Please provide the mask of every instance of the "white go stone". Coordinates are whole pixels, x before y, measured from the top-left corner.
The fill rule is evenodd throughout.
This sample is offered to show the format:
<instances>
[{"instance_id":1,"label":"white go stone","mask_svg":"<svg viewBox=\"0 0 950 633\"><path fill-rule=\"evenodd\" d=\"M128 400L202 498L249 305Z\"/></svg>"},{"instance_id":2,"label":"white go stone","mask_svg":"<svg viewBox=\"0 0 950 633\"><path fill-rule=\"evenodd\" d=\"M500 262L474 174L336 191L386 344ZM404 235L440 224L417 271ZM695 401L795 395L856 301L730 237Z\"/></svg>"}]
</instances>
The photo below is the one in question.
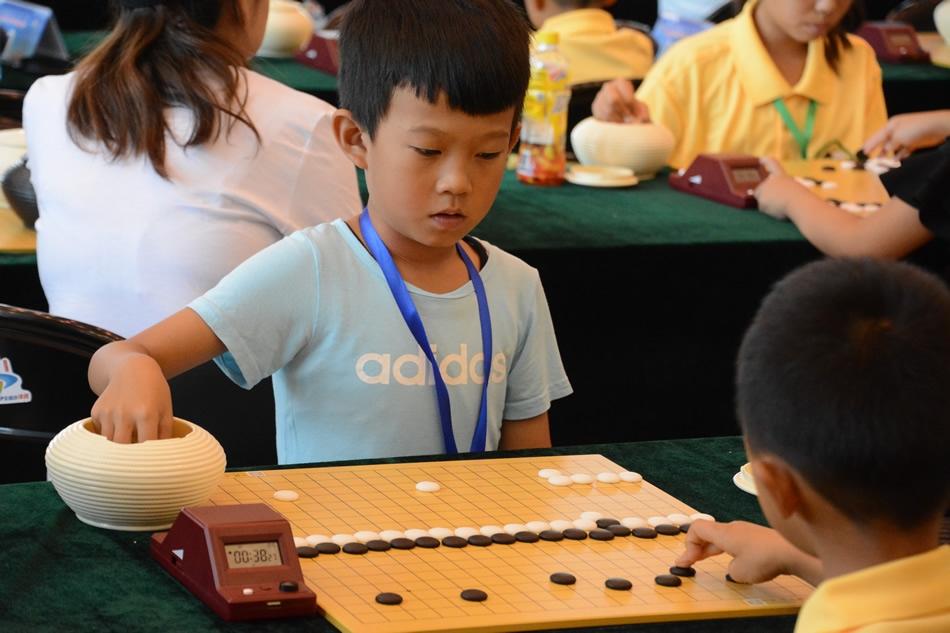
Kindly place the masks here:
<instances>
[{"instance_id":1,"label":"white go stone","mask_svg":"<svg viewBox=\"0 0 950 633\"><path fill-rule=\"evenodd\" d=\"M288 502L295 501L299 498L299 494L297 492L290 490L278 490L273 493L274 498L280 501L284 501Z\"/></svg>"},{"instance_id":2,"label":"white go stone","mask_svg":"<svg viewBox=\"0 0 950 633\"><path fill-rule=\"evenodd\" d=\"M857 166L857 162L849 160L845 160L840 162L840 167L845 170L854 170Z\"/></svg>"},{"instance_id":3,"label":"white go stone","mask_svg":"<svg viewBox=\"0 0 950 633\"><path fill-rule=\"evenodd\" d=\"M306 537L307 545L314 547L321 543L325 543L330 541L330 537L326 535L318 534L311 534Z\"/></svg>"},{"instance_id":4,"label":"white go stone","mask_svg":"<svg viewBox=\"0 0 950 633\"><path fill-rule=\"evenodd\" d=\"M342 546L349 543L358 542L354 535L350 534L335 534L331 536L331 541L336 544Z\"/></svg>"},{"instance_id":5,"label":"white go stone","mask_svg":"<svg viewBox=\"0 0 950 633\"><path fill-rule=\"evenodd\" d=\"M359 531L354 534L354 538L361 543L365 543L372 540L378 540L380 537L379 533L372 531L367 531Z\"/></svg>"},{"instance_id":6,"label":"white go stone","mask_svg":"<svg viewBox=\"0 0 950 633\"><path fill-rule=\"evenodd\" d=\"M514 535L520 532L528 530L524 524L511 523L503 526L503 531L511 535Z\"/></svg>"},{"instance_id":7,"label":"white go stone","mask_svg":"<svg viewBox=\"0 0 950 633\"><path fill-rule=\"evenodd\" d=\"M531 521L524 526L530 531L537 533L550 529L551 529L550 523L543 521Z\"/></svg>"},{"instance_id":8,"label":"white go stone","mask_svg":"<svg viewBox=\"0 0 950 633\"><path fill-rule=\"evenodd\" d=\"M660 516L652 516L647 519L648 525L655 527L661 524L668 524L669 520L664 516Z\"/></svg>"},{"instance_id":9,"label":"white go stone","mask_svg":"<svg viewBox=\"0 0 950 633\"><path fill-rule=\"evenodd\" d=\"M795 177L795 180L800 184L805 187L810 188L814 187L817 183L813 180L808 178L800 177Z\"/></svg>"},{"instance_id":10,"label":"white go stone","mask_svg":"<svg viewBox=\"0 0 950 633\"><path fill-rule=\"evenodd\" d=\"M441 540L449 536L453 535L453 530L443 527L436 527L428 529L429 535L437 539Z\"/></svg>"},{"instance_id":11,"label":"white go stone","mask_svg":"<svg viewBox=\"0 0 950 633\"><path fill-rule=\"evenodd\" d=\"M422 492L434 492L439 491L441 487L438 483L431 481L420 481L415 485L416 490Z\"/></svg>"},{"instance_id":12,"label":"white go stone","mask_svg":"<svg viewBox=\"0 0 950 633\"><path fill-rule=\"evenodd\" d=\"M555 486L570 486L573 482L572 478L568 476L562 475L555 475L550 477L547 481L551 484Z\"/></svg>"},{"instance_id":13,"label":"white go stone","mask_svg":"<svg viewBox=\"0 0 950 633\"><path fill-rule=\"evenodd\" d=\"M538 476L542 478L547 479L553 476L561 475L561 471L555 469L545 468L547 469L542 469L538 472Z\"/></svg>"},{"instance_id":14,"label":"white go stone","mask_svg":"<svg viewBox=\"0 0 950 633\"><path fill-rule=\"evenodd\" d=\"M674 525L679 526L689 523L690 519L687 515L679 513L674 513L667 515L668 522Z\"/></svg>"},{"instance_id":15,"label":"white go stone","mask_svg":"<svg viewBox=\"0 0 950 633\"><path fill-rule=\"evenodd\" d=\"M623 471L619 473L620 479L625 482L634 483L641 482L643 478L639 473L631 471Z\"/></svg>"},{"instance_id":16,"label":"white go stone","mask_svg":"<svg viewBox=\"0 0 950 633\"><path fill-rule=\"evenodd\" d=\"M690 515L690 519L693 521L698 520L705 520L713 522L716 520L712 515L705 513L698 512Z\"/></svg>"},{"instance_id":17,"label":"white go stone","mask_svg":"<svg viewBox=\"0 0 950 633\"><path fill-rule=\"evenodd\" d=\"M625 517L620 520L621 525L626 527L631 530L636 528L648 526L648 522L641 517L634 516L629 517Z\"/></svg>"},{"instance_id":18,"label":"white go stone","mask_svg":"<svg viewBox=\"0 0 950 633\"><path fill-rule=\"evenodd\" d=\"M294 536L294 541L295 547L309 546L310 544L305 537Z\"/></svg>"},{"instance_id":19,"label":"white go stone","mask_svg":"<svg viewBox=\"0 0 950 633\"><path fill-rule=\"evenodd\" d=\"M480 533L478 529L471 527L460 527L456 528L454 532L456 536L467 539L475 535Z\"/></svg>"},{"instance_id":20,"label":"white go stone","mask_svg":"<svg viewBox=\"0 0 950 633\"><path fill-rule=\"evenodd\" d=\"M409 529L405 531L405 537L411 540L414 540L425 536L429 536L429 531L424 529Z\"/></svg>"},{"instance_id":21,"label":"white go stone","mask_svg":"<svg viewBox=\"0 0 950 633\"><path fill-rule=\"evenodd\" d=\"M603 514L599 512L595 511L585 511L580 514L580 518L583 519L594 521L598 519L603 518Z\"/></svg>"},{"instance_id":22,"label":"white go stone","mask_svg":"<svg viewBox=\"0 0 950 633\"><path fill-rule=\"evenodd\" d=\"M501 526L494 525L486 525L480 527L480 533L486 536L490 537L496 534L504 532Z\"/></svg>"},{"instance_id":23,"label":"white go stone","mask_svg":"<svg viewBox=\"0 0 950 633\"><path fill-rule=\"evenodd\" d=\"M594 520L584 519L578 519L573 522L573 527L582 530L586 531L590 531L597 528L597 524Z\"/></svg>"},{"instance_id":24,"label":"white go stone","mask_svg":"<svg viewBox=\"0 0 950 633\"><path fill-rule=\"evenodd\" d=\"M580 484L589 484L593 483L594 478L590 475L585 473L576 473L569 476L573 483Z\"/></svg>"},{"instance_id":25,"label":"white go stone","mask_svg":"<svg viewBox=\"0 0 950 633\"><path fill-rule=\"evenodd\" d=\"M863 205L857 203L851 202L842 202L839 206L839 208L847 212L852 213L862 213L864 210Z\"/></svg>"},{"instance_id":26,"label":"white go stone","mask_svg":"<svg viewBox=\"0 0 950 633\"><path fill-rule=\"evenodd\" d=\"M574 527L573 522L566 520L558 519L550 522L551 529L558 531L562 531Z\"/></svg>"},{"instance_id":27,"label":"white go stone","mask_svg":"<svg viewBox=\"0 0 950 633\"><path fill-rule=\"evenodd\" d=\"M597 481L610 484L617 483L621 480L618 474L613 472L602 472L597 475Z\"/></svg>"},{"instance_id":28,"label":"white go stone","mask_svg":"<svg viewBox=\"0 0 950 633\"><path fill-rule=\"evenodd\" d=\"M835 181L826 180L821 183L821 188L827 190L834 189L838 187L838 183L834 182Z\"/></svg>"},{"instance_id":29,"label":"white go stone","mask_svg":"<svg viewBox=\"0 0 950 633\"><path fill-rule=\"evenodd\" d=\"M403 531L397 530L384 530L379 533L380 539L387 541L391 541L397 538L402 538L405 536Z\"/></svg>"}]
</instances>

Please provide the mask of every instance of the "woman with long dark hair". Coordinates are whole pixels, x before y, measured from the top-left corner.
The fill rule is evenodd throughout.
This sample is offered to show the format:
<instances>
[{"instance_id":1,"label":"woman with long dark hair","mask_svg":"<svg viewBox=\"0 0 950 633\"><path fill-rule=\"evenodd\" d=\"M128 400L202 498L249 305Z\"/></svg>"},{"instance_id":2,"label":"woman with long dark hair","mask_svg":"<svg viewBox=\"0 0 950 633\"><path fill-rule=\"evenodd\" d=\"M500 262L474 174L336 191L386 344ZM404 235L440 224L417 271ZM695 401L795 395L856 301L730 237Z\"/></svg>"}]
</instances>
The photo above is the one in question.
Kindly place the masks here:
<instances>
[{"instance_id":1,"label":"woman with long dark hair","mask_svg":"<svg viewBox=\"0 0 950 633\"><path fill-rule=\"evenodd\" d=\"M29 164L41 214L37 222L39 271L51 312L131 335L170 315L207 290L243 260L295 230L356 212L361 208L354 170L334 142L331 125L333 106L247 70L246 62L261 44L267 17L268 0L119 0L115 25L106 38L68 75L44 77L33 85L23 105Z\"/></svg>"}]
</instances>

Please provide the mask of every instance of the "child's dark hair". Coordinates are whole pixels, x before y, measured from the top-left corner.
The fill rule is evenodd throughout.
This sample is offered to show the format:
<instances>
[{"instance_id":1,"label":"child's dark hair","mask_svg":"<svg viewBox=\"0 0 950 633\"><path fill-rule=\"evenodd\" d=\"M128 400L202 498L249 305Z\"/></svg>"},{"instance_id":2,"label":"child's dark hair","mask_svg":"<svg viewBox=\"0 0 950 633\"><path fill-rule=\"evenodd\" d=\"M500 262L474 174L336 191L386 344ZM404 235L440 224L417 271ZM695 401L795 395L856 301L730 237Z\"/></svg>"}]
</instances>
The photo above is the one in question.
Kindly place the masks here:
<instances>
[{"instance_id":1,"label":"child's dark hair","mask_svg":"<svg viewBox=\"0 0 950 633\"><path fill-rule=\"evenodd\" d=\"M75 84L68 107L67 122L70 136L81 148L84 138L101 143L113 159L145 155L162 178L169 178L165 165L167 121L166 109L179 106L190 111L194 119L191 134L184 141L184 147L198 146L215 139L223 129L229 130L237 120L246 125L257 135L257 130L245 111L246 85L237 69L246 65L243 55L232 43L214 32L214 28L223 14L230 11L233 21L243 25L244 19L238 0L157 0L153 2L116 0L116 23L107 37L81 61L76 70Z\"/></svg>"},{"instance_id":2,"label":"child's dark hair","mask_svg":"<svg viewBox=\"0 0 950 633\"><path fill-rule=\"evenodd\" d=\"M777 455L797 470L820 494L854 521L883 520L895 525L914 526L945 511L950 500L950 480L946 466L950 463L950 292L938 278L911 265L867 259L827 259L804 266L777 283L762 304L740 347L736 385L738 415L751 452Z\"/></svg>"},{"instance_id":3,"label":"child's dark hair","mask_svg":"<svg viewBox=\"0 0 950 633\"><path fill-rule=\"evenodd\" d=\"M346 13L340 33L340 70L338 80L340 106L351 111L355 120L373 138L379 122L387 113L394 89L401 87L414 89L417 96L434 104L444 92L450 107L471 115L494 114L514 106L516 121L521 110L529 77L529 24L524 13L509 0L353 0Z\"/></svg>"}]
</instances>

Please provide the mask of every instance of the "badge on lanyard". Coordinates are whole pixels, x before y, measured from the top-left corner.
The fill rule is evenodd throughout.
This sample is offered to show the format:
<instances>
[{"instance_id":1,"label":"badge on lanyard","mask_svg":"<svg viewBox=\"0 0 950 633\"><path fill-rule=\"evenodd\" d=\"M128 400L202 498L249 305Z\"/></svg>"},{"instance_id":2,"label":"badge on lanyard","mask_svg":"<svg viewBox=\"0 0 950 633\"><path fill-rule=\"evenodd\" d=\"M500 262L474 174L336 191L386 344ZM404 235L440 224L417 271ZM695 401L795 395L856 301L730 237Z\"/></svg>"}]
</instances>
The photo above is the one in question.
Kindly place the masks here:
<instances>
[{"instance_id":1,"label":"badge on lanyard","mask_svg":"<svg viewBox=\"0 0 950 633\"><path fill-rule=\"evenodd\" d=\"M433 371L439 413L446 453L457 454L448 390L428 340L423 323L405 284L387 248L373 226L365 207L359 218L360 228L369 250L380 266L399 309L417 343L428 359ZM483 380L478 417L469 452L481 452L485 450L487 439L487 390L490 378L492 345L491 322L486 293L479 272L460 244L456 244L456 249L466 268L476 294L481 330L483 353Z\"/></svg>"}]
</instances>

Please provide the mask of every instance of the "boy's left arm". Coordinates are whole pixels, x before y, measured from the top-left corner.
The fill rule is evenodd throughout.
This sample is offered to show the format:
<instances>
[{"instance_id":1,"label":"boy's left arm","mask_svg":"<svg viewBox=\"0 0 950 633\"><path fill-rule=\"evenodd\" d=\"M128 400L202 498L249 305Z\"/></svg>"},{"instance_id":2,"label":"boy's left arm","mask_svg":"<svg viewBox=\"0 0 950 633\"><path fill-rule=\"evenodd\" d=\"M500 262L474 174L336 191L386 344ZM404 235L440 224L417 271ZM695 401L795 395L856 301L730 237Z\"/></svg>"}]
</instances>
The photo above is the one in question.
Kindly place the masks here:
<instances>
[{"instance_id":1,"label":"boy's left arm","mask_svg":"<svg viewBox=\"0 0 950 633\"><path fill-rule=\"evenodd\" d=\"M498 450L512 450L532 448L547 448L552 446L550 435L548 413L545 412L537 416L521 420L504 420L501 429L501 435Z\"/></svg>"}]
</instances>

